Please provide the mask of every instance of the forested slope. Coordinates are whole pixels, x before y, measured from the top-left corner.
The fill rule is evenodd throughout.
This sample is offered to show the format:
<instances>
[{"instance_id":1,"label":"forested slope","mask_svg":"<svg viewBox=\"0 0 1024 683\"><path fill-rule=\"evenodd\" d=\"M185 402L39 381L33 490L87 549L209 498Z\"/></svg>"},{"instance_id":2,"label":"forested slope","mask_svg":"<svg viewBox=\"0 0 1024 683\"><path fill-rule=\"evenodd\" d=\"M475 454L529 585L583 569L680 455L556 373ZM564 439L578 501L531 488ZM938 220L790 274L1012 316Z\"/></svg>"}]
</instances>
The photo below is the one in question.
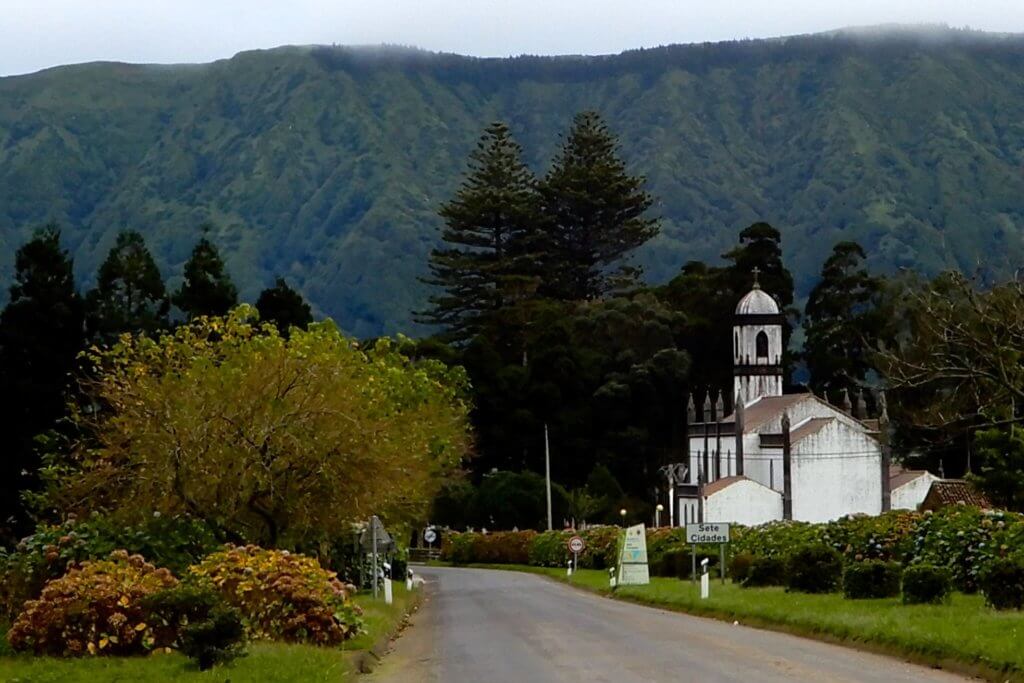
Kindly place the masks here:
<instances>
[{"instance_id":1,"label":"forested slope","mask_svg":"<svg viewBox=\"0 0 1024 683\"><path fill-rule=\"evenodd\" d=\"M509 121L533 168L541 174L575 111L596 108L619 136L632 171L646 174L664 230L637 254L651 282L664 282L690 259L715 260L744 226L760 218L778 227L800 292L805 294L834 241L858 239L879 269L909 267L931 273L949 267L1006 275L1024 262L1024 38L952 32L940 35L897 32L874 38L842 33L780 40L669 47L602 57L479 59L398 49L290 48L251 52L209 65L164 67L101 63L59 68L27 76L0 79L0 287L9 285L15 248L44 220L61 223L84 286L123 227L143 232L168 278L176 279L205 219L215 222L214 235L244 298L251 300L280 273L354 335L416 330L410 315L425 299L426 255L438 239L436 208L457 186L468 153L486 123L497 117Z\"/></svg>"}]
</instances>

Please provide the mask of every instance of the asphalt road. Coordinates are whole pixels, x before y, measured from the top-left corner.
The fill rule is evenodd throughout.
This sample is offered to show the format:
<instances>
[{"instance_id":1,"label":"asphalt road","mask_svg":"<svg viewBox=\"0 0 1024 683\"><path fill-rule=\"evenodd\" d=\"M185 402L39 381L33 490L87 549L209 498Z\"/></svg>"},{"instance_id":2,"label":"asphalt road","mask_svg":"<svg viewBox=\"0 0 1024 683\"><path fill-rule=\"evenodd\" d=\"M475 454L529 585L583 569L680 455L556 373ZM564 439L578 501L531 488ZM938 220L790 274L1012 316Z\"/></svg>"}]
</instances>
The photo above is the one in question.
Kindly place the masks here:
<instances>
[{"instance_id":1,"label":"asphalt road","mask_svg":"<svg viewBox=\"0 0 1024 683\"><path fill-rule=\"evenodd\" d=\"M949 682L970 680L888 658L792 636L658 610L595 596L538 576L506 571L431 568L420 570L427 582L427 601L378 671L365 680L383 683L507 683L587 682L632 683L658 681L685 683L828 681L856 683Z\"/></svg>"}]
</instances>

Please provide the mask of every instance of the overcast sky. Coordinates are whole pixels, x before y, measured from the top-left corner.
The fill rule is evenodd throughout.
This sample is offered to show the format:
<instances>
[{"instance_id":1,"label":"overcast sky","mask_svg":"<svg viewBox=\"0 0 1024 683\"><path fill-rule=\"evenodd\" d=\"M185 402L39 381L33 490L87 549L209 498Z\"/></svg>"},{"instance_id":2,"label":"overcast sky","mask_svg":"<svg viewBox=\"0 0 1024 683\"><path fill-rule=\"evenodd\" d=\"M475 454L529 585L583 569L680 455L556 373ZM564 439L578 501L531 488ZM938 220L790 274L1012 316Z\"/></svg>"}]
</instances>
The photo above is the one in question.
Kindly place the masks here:
<instances>
[{"instance_id":1,"label":"overcast sky","mask_svg":"<svg viewBox=\"0 0 1024 683\"><path fill-rule=\"evenodd\" d=\"M521 54L609 53L642 46L809 33L848 26L884 23L944 23L953 26L1005 32L1024 32L1024 0L357 0L0 0L0 75L25 73L55 65L100 60L139 62L199 62L228 57L242 50L290 44L400 44L480 56L501 56Z\"/></svg>"}]
</instances>

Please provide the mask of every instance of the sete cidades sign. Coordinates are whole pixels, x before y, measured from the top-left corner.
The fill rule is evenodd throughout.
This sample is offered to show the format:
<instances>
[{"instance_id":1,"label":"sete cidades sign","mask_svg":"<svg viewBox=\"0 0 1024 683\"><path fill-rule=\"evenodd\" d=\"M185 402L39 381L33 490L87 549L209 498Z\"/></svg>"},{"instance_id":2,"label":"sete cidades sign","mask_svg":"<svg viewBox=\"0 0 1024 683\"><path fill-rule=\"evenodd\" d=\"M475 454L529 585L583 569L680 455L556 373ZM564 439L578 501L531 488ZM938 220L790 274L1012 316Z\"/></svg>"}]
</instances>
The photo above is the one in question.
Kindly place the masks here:
<instances>
[{"instance_id":1,"label":"sete cidades sign","mask_svg":"<svg viewBox=\"0 0 1024 683\"><path fill-rule=\"evenodd\" d=\"M687 543L692 544L722 544L730 542L730 523L698 523L698 524L686 524L686 533Z\"/></svg>"}]
</instances>

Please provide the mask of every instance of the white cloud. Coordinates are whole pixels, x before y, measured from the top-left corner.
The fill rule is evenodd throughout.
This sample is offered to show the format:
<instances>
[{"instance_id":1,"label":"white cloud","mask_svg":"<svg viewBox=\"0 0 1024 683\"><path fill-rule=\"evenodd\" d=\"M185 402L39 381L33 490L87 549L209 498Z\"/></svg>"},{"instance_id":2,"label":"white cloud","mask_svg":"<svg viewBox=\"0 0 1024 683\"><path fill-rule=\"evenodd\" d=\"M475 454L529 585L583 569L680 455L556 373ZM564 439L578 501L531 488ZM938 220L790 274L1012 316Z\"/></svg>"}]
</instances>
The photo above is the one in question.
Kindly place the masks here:
<instances>
[{"instance_id":1,"label":"white cloud","mask_svg":"<svg viewBox=\"0 0 1024 683\"><path fill-rule=\"evenodd\" d=\"M985 30L1024 32L1024 4L1017 0L781 0L737 0L712 2L685 0L371 0L294 0L273 2L261 0L1 0L0 5L0 74L24 73L55 65L97 60L141 62L196 62L228 57L241 50L291 44L408 44L430 49L485 56L523 54L606 53L659 44L808 33L847 26L883 23L942 23Z\"/></svg>"}]
</instances>

